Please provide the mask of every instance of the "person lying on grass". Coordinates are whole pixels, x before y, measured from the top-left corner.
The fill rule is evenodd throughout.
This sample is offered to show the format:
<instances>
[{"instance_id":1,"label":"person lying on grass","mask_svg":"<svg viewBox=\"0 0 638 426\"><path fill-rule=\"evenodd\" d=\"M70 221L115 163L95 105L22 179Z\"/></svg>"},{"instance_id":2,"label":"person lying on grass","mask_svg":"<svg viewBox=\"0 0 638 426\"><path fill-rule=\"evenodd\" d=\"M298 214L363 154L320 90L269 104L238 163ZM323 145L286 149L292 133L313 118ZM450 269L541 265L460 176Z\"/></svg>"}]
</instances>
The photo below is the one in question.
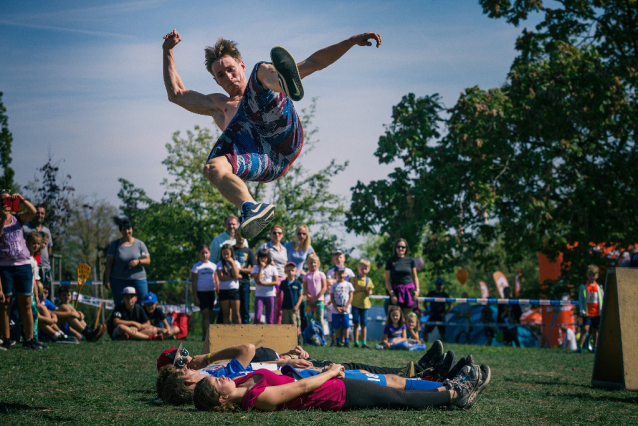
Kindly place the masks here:
<instances>
[{"instance_id":1,"label":"person lying on grass","mask_svg":"<svg viewBox=\"0 0 638 426\"><path fill-rule=\"evenodd\" d=\"M453 406L464 409L471 408L479 392L483 390L490 380L490 367L473 365L464 367L455 378L445 381L439 388L427 390L404 390L394 389L366 381L345 378L345 368L338 363L324 368L320 374L297 381L291 376L276 374L268 370L262 369L234 379L223 377L206 377L198 382L194 391L194 402L197 409L203 411L248 411L254 408L261 411L272 411L284 409L297 410L319 409L326 411L340 411L367 408L413 409L419 410L436 407Z\"/></svg>"},{"instance_id":2,"label":"person lying on grass","mask_svg":"<svg viewBox=\"0 0 638 426\"><path fill-rule=\"evenodd\" d=\"M174 405L188 404L192 402L194 389L197 383L207 377L218 377L223 376L233 378L248 374L260 368L275 372L275 374L282 374L283 368L280 372L276 363L253 363L246 366L242 370L242 362L234 358L229 364L210 369L213 365L200 370L191 370L187 366L179 369L172 365L163 367L157 380L156 389L159 397L167 403ZM443 346L439 344L434 350L430 349L430 359L420 360L425 363L429 380L409 379L393 374L371 374L369 370L390 369L362 364L351 364L346 367L345 378L372 382L400 390L418 390L439 388L442 380L446 378L452 378L466 365L473 365L474 361L471 355L463 359L451 369L455 354L450 351L442 357L438 356ZM230 356L235 349L245 350L243 360L244 364L252 351L251 345L247 344L240 348L235 346L211 355L213 359L224 351L221 357ZM297 379L308 378L320 373L320 369L313 367L296 370L290 369ZM180 364L179 360L175 360L175 364ZM182 365L186 360L182 359Z\"/></svg>"}]
</instances>

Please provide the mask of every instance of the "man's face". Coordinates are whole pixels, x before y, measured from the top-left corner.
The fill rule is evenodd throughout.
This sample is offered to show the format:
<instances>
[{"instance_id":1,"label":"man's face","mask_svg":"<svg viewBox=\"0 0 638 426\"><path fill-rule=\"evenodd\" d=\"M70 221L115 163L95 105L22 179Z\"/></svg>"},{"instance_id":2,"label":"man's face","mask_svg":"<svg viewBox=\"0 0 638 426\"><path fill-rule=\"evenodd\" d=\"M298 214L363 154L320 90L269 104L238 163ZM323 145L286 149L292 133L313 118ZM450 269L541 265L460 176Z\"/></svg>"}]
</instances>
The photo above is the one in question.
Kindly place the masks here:
<instances>
[{"instance_id":1,"label":"man's face","mask_svg":"<svg viewBox=\"0 0 638 426\"><path fill-rule=\"evenodd\" d=\"M212 63L211 68L215 81L231 96L240 95L246 85L245 64L241 61L237 61L233 58L227 55L226 55Z\"/></svg>"},{"instance_id":2,"label":"man's face","mask_svg":"<svg viewBox=\"0 0 638 426\"><path fill-rule=\"evenodd\" d=\"M127 310L132 310L134 306L137 299L136 295L126 294L122 296L124 304Z\"/></svg>"},{"instance_id":3,"label":"man's face","mask_svg":"<svg viewBox=\"0 0 638 426\"><path fill-rule=\"evenodd\" d=\"M41 207L38 207L35 215L32 221L38 225L44 222L45 214L46 213L45 209Z\"/></svg>"},{"instance_id":4,"label":"man's face","mask_svg":"<svg viewBox=\"0 0 638 426\"><path fill-rule=\"evenodd\" d=\"M231 237L234 237L239 225L237 220L234 218L230 218L226 220L225 225L226 230L227 234Z\"/></svg>"}]
</instances>

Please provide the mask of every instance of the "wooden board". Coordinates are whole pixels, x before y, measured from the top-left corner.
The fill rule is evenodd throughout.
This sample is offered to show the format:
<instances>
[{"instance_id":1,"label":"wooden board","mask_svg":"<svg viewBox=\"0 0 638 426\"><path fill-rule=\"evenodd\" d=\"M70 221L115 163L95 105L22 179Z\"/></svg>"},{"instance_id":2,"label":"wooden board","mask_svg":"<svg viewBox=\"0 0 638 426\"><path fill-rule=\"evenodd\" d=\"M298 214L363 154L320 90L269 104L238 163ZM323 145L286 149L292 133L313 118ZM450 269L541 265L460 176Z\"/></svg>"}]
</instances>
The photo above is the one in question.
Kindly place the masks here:
<instances>
[{"instance_id":1,"label":"wooden board","mask_svg":"<svg viewBox=\"0 0 638 426\"><path fill-rule=\"evenodd\" d=\"M214 352L232 346L245 343L251 343L258 347L262 346L270 348L280 354L289 351L297 346L297 328L293 325L250 325L210 325L202 350L202 353Z\"/></svg>"},{"instance_id":2,"label":"wooden board","mask_svg":"<svg viewBox=\"0 0 638 426\"><path fill-rule=\"evenodd\" d=\"M625 388L631 390L638 390L638 331L635 326L638 322L638 312L636 308L638 304L638 268L610 268L607 273L600 328L599 338L592 380L592 385L611 388Z\"/></svg>"}]
</instances>

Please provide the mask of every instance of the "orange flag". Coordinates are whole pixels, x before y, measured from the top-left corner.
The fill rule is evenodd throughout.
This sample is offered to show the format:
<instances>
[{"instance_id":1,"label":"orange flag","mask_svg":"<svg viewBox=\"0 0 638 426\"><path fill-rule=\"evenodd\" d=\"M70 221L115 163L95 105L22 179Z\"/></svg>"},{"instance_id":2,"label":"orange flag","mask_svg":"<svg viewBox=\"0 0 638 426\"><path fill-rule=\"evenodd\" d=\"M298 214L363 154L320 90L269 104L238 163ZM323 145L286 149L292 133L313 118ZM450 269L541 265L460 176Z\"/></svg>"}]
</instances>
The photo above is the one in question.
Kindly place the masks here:
<instances>
[{"instance_id":1,"label":"orange flag","mask_svg":"<svg viewBox=\"0 0 638 426\"><path fill-rule=\"evenodd\" d=\"M503 298L504 297L503 290L505 287L509 287L509 284L505 276L502 272L498 271L497 271L493 273L493 278L495 282L497 288L499 292L501 298Z\"/></svg>"},{"instance_id":2,"label":"orange flag","mask_svg":"<svg viewBox=\"0 0 638 426\"><path fill-rule=\"evenodd\" d=\"M482 281L480 281L481 297L482 298L488 298L489 296L489 291L486 283Z\"/></svg>"}]
</instances>

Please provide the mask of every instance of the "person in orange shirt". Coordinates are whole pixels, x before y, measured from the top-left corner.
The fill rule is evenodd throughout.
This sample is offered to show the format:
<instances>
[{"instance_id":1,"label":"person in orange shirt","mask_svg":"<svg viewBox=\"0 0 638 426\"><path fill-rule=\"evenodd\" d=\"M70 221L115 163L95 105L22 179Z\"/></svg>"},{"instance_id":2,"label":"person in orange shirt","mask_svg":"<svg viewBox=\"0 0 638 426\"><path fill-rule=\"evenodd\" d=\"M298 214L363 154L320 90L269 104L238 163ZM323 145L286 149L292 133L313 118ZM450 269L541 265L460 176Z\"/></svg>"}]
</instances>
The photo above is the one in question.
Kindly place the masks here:
<instances>
[{"instance_id":1,"label":"person in orange shirt","mask_svg":"<svg viewBox=\"0 0 638 426\"><path fill-rule=\"evenodd\" d=\"M597 344L598 332L603 300L603 291L596 281L599 275L599 268L595 265L589 265L587 268L587 281L580 286L579 293L580 316L583 318L583 327L579 344L578 351L580 353L585 342L589 342L587 346L591 352L594 352ZM589 348L590 337L593 341L593 347Z\"/></svg>"}]
</instances>

